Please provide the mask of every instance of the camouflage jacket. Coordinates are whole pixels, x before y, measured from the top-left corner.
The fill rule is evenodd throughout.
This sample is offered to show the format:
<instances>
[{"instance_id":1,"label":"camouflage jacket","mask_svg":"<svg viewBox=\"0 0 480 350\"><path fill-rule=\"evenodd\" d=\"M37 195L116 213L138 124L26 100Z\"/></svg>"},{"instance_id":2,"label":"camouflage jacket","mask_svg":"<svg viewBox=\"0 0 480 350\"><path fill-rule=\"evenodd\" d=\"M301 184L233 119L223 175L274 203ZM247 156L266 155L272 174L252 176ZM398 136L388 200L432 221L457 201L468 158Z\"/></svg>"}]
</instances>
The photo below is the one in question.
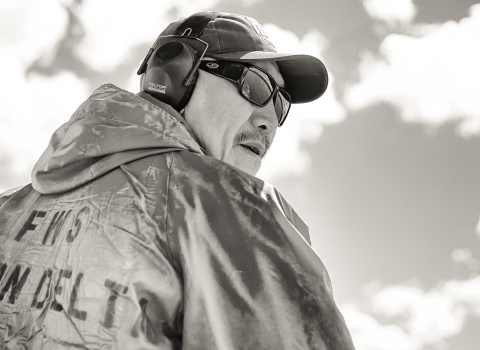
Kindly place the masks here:
<instances>
[{"instance_id":1,"label":"camouflage jacket","mask_svg":"<svg viewBox=\"0 0 480 350\"><path fill-rule=\"evenodd\" d=\"M57 130L33 171L31 184L0 197L0 348L15 349L323 349L335 350L354 349L349 334L333 299L329 278L321 261L309 245L308 228L286 201L272 186L238 169L206 155L169 105L162 109L133 94L108 84L99 88L82 104L69 121Z\"/></svg>"}]
</instances>

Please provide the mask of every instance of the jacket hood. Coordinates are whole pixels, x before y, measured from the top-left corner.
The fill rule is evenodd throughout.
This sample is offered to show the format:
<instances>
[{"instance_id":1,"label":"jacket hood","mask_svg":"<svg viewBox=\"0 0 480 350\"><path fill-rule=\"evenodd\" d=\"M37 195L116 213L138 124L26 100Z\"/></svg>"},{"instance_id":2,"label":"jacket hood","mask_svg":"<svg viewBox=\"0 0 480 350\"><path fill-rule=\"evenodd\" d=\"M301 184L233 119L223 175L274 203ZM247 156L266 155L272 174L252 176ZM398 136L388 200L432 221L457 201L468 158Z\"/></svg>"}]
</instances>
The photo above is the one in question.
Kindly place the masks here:
<instances>
[{"instance_id":1,"label":"jacket hood","mask_svg":"<svg viewBox=\"0 0 480 350\"><path fill-rule=\"evenodd\" d=\"M53 135L47 148L37 162L32 172L32 186L39 192L45 194L60 193L73 189L90 181L121 165L150 155L183 150L203 154L202 149L188 130L186 123L182 123L183 118L169 106L159 102L160 107L134 94L110 84L106 84L101 86L81 105L68 122L62 125Z\"/></svg>"}]
</instances>

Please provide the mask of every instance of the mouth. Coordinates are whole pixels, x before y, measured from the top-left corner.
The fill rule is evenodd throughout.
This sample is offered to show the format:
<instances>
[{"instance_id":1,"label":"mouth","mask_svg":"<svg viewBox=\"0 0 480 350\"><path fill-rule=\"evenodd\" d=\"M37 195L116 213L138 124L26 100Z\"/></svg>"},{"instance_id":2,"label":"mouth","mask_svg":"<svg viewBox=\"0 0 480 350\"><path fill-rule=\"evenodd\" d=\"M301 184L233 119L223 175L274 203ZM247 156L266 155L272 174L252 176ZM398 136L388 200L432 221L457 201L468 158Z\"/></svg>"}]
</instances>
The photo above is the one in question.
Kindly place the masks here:
<instances>
[{"instance_id":1,"label":"mouth","mask_svg":"<svg viewBox=\"0 0 480 350\"><path fill-rule=\"evenodd\" d=\"M247 142L239 143L239 146L253 153L257 156L262 157L265 151L265 148L261 143L253 141L249 141L251 142Z\"/></svg>"}]
</instances>

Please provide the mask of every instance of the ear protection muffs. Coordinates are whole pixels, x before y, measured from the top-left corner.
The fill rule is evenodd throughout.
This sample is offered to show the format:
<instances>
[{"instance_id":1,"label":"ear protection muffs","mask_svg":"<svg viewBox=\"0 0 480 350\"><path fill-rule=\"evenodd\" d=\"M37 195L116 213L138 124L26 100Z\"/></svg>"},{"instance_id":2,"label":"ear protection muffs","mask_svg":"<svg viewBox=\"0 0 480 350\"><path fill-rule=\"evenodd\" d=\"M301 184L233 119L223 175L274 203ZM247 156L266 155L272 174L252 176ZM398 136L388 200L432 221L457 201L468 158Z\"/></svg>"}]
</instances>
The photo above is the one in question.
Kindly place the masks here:
<instances>
[{"instance_id":1,"label":"ear protection muffs","mask_svg":"<svg viewBox=\"0 0 480 350\"><path fill-rule=\"evenodd\" d=\"M193 92L198 73L198 67L204 55L208 48L208 43L198 38L202 33L206 25L212 20L221 14L217 12L200 12L189 17L178 27L172 35L159 36L143 61L137 73L138 75L142 74L141 79L141 89L155 98L170 105L177 111L181 111L188 102ZM197 52L189 45L180 41L172 41L161 46L157 49L155 49L156 42L161 38L176 37L184 39L192 39L200 42L204 44L205 48L201 55L197 60Z\"/></svg>"},{"instance_id":2,"label":"ear protection muffs","mask_svg":"<svg viewBox=\"0 0 480 350\"><path fill-rule=\"evenodd\" d=\"M151 56L147 64L145 75L143 79L141 87L143 91L148 93L157 99L168 104L178 111L184 108L188 101L193 91L198 71L195 71L191 81L188 86L184 84L186 78L192 70L196 62L197 58L196 52L187 44L180 42L170 42L158 48Z\"/></svg>"}]
</instances>

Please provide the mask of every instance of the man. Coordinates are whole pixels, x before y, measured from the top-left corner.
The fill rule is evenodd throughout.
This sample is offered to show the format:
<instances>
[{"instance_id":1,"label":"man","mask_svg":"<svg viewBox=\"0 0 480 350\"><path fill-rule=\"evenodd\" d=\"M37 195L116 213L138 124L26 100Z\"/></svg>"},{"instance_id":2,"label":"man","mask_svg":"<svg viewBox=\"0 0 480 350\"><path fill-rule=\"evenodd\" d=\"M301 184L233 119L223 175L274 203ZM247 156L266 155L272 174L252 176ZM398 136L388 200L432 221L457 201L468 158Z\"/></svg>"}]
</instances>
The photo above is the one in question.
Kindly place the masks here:
<instances>
[{"instance_id":1,"label":"man","mask_svg":"<svg viewBox=\"0 0 480 350\"><path fill-rule=\"evenodd\" d=\"M234 14L203 12L173 23L160 35L140 67L142 92L135 95L109 84L101 86L78 109L69 121L58 129L32 172L32 184L0 196L0 347L11 349L325 349L334 350L353 349L351 339L333 299L329 278L323 264L310 247L307 226L273 187L254 177L279 125L283 124L292 103L307 102L320 97L326 89L327 75L323 64L313 56L278 54L258 23L250 18Z\"/></svg>"}]
</instances>

